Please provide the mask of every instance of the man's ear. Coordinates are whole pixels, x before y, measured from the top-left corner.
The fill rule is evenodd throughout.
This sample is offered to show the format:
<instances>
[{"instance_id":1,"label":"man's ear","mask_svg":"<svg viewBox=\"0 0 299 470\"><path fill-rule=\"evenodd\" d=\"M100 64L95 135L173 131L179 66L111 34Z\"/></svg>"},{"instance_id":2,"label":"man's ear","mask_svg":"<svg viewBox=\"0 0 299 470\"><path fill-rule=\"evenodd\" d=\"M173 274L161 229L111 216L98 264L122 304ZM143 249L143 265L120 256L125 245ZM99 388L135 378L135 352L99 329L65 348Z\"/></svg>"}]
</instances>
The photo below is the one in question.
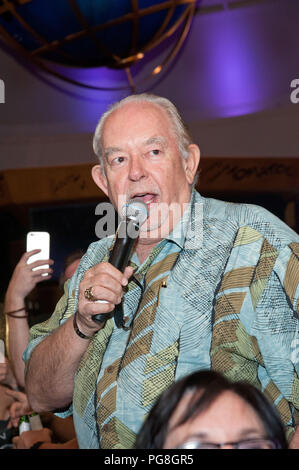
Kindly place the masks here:
<instances>
[{"instance_id":1,"label":"man's ear","mask_svg":"<svg viewBox=\"0 0 299 470\"><path fill-rule=\"evenodd\" d=\"M102 170L102 168L100 165L96 165L92 168L91 172L93 180L98 187L107 195L108 195L108 191L107 180L105 175Z\"/></svg>"},{"instance_id":2,"label":"man's ear","mask_svg":"<svg viewBox=\"0 0 299 470\"><path fill-rule=\"evenodd\" d=\"M190 144L188 147L189 156L188 158L184 160L186 176L187 180L189 184L192 184L199 165L200 159L200 151L199 147L195 144Z\"/></svg>"}]
</instances>

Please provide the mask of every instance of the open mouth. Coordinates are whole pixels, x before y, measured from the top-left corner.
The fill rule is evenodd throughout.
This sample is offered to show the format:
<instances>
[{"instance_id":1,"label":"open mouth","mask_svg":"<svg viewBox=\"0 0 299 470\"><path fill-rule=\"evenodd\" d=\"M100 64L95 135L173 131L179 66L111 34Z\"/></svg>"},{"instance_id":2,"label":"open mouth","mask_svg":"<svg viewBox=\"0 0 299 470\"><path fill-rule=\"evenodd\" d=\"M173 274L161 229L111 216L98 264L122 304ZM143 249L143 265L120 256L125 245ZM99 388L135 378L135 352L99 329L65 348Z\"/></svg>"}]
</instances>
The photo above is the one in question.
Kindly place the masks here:
<instances>
[{"instance_id":1,"label":"open mouth","mask_svg":"<svg viewBox=\"0 0 299 470\"><path fill-rule=\"evenodd\" d=\"M157 194L153 193L137 193L131 197L131 199L141 201L148 205L154 202L156 202Z\"/></svg>"}]
</instances>

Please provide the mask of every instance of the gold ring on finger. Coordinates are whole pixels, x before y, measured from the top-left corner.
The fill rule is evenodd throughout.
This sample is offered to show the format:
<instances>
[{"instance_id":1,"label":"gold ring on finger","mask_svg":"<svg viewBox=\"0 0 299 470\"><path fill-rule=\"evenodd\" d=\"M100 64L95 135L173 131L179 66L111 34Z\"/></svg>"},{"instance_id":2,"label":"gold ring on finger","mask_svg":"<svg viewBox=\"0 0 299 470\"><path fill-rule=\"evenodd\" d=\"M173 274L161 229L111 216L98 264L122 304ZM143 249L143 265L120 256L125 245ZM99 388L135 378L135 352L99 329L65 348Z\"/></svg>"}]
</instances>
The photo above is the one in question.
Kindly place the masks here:
<instances>
[{"instance_id":1,"label":"gold ring on finger","mask_svg":"<svg viewBox=\"0 0 299 470\"><path fill-rule=\"evenodd\" d=\"M92 292L92 288L94 287L90 286L92 287L88 287L84 292L84 297L89 301L96 301L97 299L93 296Z\"/></svg>"}]
</instances>

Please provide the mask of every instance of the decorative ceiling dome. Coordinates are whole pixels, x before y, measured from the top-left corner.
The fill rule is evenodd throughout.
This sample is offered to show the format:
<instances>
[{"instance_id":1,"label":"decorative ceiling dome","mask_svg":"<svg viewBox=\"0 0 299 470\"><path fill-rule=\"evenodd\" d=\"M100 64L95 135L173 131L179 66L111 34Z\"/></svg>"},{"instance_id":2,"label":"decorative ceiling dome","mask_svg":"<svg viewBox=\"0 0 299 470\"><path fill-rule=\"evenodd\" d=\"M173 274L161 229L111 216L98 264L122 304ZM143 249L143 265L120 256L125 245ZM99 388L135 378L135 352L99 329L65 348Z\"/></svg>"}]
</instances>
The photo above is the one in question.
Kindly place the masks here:
<instances>
[{"instance_id":1,"label":"decorative ceiling dome","mask_svg":"<svg viewBox=\"0 0 299 470\"><path fill-rule=\"evenodd\" d=\"M104 66L112 68L124 68L128 70L130 66L143 59L147 52L154 48L179 30L181 31L166 59L155 67L152 73L157 74L169 61L176 54L183 42L189 29L195 6L196 0L170 0L166 1L148 0L1 0L0 5L0 36L29 59L43 68L56 75L55 71L51 70L51 63L61 64L66 66L85 67L97 67ZM59 77L68 80L64 75Z\"/></svg>"}]
</instances>

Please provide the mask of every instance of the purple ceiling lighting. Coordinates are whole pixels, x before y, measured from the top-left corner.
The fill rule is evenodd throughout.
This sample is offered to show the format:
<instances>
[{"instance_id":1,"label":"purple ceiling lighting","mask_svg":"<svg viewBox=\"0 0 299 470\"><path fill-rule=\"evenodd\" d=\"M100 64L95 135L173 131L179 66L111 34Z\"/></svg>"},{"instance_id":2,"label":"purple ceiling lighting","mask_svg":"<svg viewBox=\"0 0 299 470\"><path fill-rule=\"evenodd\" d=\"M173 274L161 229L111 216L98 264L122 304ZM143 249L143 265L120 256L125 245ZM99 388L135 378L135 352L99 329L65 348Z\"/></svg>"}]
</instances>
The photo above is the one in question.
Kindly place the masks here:
<instances>
[{"instance_id":1,"label":"purple ceiling lighting","mask_svg":"<svg viewBox=\"0 0 299 470\"><path fill-rule=\"evenodd\" d=\"M267 2L257 5L240 8L230 8L195 16L192 29L179 59L173 66L171 72L165 81L153 90L172 98L171 90L176 89L175 100L179 107L186 110L185 115L187 120L210 119L243 115L273 108L282 104L290 104L290 81L298 76L298 57L299 37L298 33L299 15L299 3L291 0ZM227 2L229 6L233 2Z\"/></svg>"}]
</instances>

